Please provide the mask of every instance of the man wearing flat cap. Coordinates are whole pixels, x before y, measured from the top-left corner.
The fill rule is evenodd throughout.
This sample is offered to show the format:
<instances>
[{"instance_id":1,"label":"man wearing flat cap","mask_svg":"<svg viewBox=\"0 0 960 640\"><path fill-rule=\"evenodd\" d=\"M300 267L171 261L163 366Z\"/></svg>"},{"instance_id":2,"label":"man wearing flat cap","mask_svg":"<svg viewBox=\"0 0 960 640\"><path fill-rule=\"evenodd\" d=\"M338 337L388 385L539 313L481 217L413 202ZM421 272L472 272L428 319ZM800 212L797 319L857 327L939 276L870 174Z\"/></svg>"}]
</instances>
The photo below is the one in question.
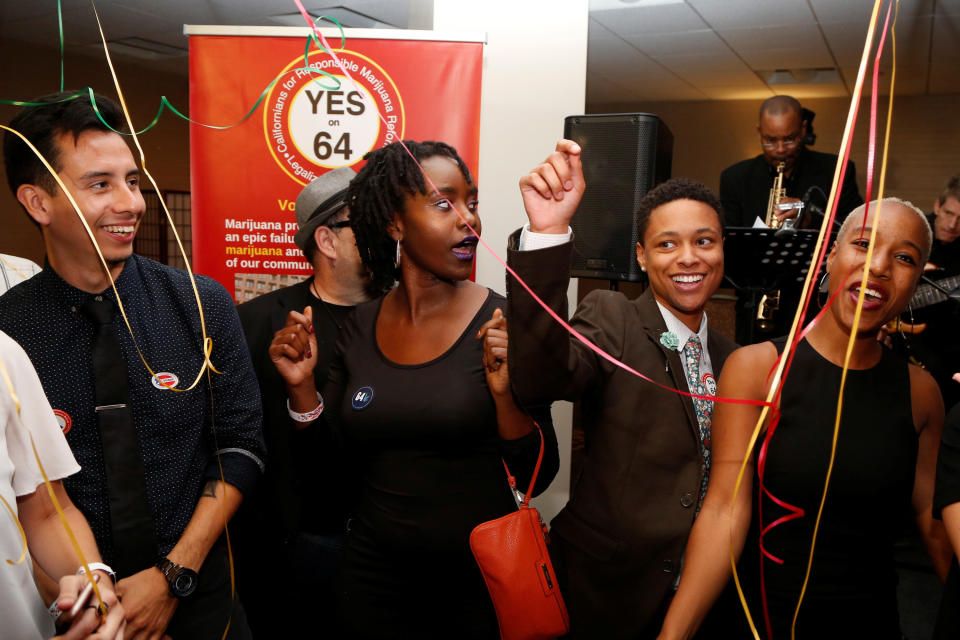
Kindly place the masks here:
<instances>
[{"instance_id":1,"label":"man wearing flat cap","mask_svg":"<svg viewBox=\"0 0 960 640\"><path fill-rule=\"evenodd\" d=\"M371 298L368 279L357 250L345 198L348 185L355 174L351 168L341 166L308 183L296 200L295 211L299 229L294 238L315 272L300 283L262 295L237 307L260 385L264 416L264 432L269 458L265 480L236 517L238 592L248 607L249 622L255 637L269 637L275 629L274 615L307 604L311 611L285 617L288 623L304 625L293 637L322 636L328 620L333 620L333 588L346 530L348 471L320 414L323 405L316 390L323 387L340 328L354 306ZM309 387L310 406L298 407L296 393Z\"/></svg>"}]
</instances>

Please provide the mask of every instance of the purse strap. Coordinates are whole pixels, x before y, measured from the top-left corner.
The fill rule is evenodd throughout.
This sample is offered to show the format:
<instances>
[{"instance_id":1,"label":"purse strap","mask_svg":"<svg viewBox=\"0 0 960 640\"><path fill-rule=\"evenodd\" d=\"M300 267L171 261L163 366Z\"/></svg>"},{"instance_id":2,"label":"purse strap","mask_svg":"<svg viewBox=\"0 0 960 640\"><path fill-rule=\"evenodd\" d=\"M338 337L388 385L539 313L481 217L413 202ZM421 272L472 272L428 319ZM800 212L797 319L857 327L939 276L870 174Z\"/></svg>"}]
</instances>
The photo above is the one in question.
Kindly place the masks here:
<instances>
[{"instance_id":1,"label":"purse strap","mask_svg":"<svg viewBox=\"0 0 960 640\"><path fill-rule=\"evenodd\" d=\"M529 504L539 472L543 457L545 444L542 430L537 422L533 421L540 437L540 447L537 460L533 471L528 489L524 496L523 500L517 506L521 509L528 508ZM516 479L511 473L506 461L502 460L508 478L508 482L512 490L516 490Z\"/></svg>"}]
</instances>

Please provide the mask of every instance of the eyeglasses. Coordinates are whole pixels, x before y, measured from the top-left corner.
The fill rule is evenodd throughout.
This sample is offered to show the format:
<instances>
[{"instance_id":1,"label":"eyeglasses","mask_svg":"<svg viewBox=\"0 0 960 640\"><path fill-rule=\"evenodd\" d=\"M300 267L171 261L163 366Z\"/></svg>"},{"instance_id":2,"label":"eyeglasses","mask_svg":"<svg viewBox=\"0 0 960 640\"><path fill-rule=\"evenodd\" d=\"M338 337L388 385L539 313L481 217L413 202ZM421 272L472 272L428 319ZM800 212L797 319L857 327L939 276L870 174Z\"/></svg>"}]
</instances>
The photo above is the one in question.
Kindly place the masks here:
<instances>
[{"instance_id":1,"label":"eyeglasses","mask_svg":"<svg viewBox=\"0 0 960 640\"><path fill-rule=\"evenodd\" d=\"M761 146L765 149L773 149L779 146L789 149L796 147L801 141L801 133L799 132L783 138L774 138L763 136L761 136Z\"/></svg>"},{"instance_id":2,"label":"eyeglasses","mask_svg":"<svg viewBox=\"0 0 960 640\"><path fill-rule=\"evenodd\" d=\"M345 228L350 226L350 220L341 220L343 221L333 222L328 224L322 225L333 230Z\"/></svg>"}]
</instances>

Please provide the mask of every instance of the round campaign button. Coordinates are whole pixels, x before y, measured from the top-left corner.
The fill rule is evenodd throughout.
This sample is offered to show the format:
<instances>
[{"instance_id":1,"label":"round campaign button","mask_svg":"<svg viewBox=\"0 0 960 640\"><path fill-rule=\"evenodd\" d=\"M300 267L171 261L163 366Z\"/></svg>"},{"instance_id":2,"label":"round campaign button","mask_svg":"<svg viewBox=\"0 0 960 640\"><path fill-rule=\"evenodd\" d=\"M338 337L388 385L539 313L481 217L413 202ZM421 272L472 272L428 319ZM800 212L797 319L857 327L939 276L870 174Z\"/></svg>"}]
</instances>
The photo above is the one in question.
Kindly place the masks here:
<instances>
[{"instance_id":1,"label":"round campaign button","mask_svg":"<svg viewBox=\"0 0 960 640\"><path fill-rule=\"evenodd\" d=\"M354 410L361 410L367 407L374 397L374 391L372 387L368 386L364 386L356 390L351 397L351 405Z\"/></svg>"},{"instance_id":2,"label":"round campaign button","mask_svg":"<svg viewBox=\"0 0 960 640\"><path fill-rule=\"evenodd\" d=\"M168 372L157 372L152 379L152 385L159 389L171 389L176 387L180 379L175 374Z\"/></svg>"},{"instance_id":3,"label":"round campaign button","mask_svg":"<svg viewBox=\"0 0 960 640\"><path fill-rule=\"evenodd\" d=\"M72 419L68 413L59 409L54 409L53 412L58 424L62 431L62 433L66 435L71 430L72 424Z\"/></svg>"},{"instance_id":4,"label":"round campaign button","mask_svg":"<svg viewBox=\"0 0 960 640\"><path fill-rule=\"evenodd\" d=\"M703 376L703 384L707 392L707 395L716 396L717 385L715 377L712 373L705 373Z\"/></svg>"}]
</instances>

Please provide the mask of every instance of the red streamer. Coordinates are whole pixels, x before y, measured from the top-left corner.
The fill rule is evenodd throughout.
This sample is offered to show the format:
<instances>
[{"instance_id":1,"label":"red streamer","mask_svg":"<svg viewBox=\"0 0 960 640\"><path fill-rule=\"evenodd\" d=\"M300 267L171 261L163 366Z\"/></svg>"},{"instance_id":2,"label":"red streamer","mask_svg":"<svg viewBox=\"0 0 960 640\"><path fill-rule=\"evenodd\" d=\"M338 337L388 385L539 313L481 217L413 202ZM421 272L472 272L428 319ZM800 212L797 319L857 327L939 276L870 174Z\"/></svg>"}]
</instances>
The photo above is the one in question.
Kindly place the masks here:
<instances>
[{"instance_id":1,"label":"red streamer","mask_svg":"<svg viewBox=\"0 0 960 640\"><path fill-rule=\"evenodd\" d=\"M804 516L804 510L780 500L765 487L763 482L767 451L779 420L779 411L774 408L758 458L758 514L760 562L760 581L762 605L768 640L773 639L766 594L763 561L765 557L778 564L783 564L782 560L767 551L763 542L764 535L777 526ZM888 7L875 57L873 70L870 119L868 134L868 155L864 217L860 232L861 239L864 233L875 170L876 127L879 66L887 35L892 7L892 0ZM792 364L798 344L823 317L853 272L851 271L837 288L823 308L805 328L796 335L787 352L788 360L774 398L774 406L778 407L787 372ZM765 493L776 504L790 512L766 526L763 525L762 497ZM842 188L851 145L847 144L838 185ZM827 226L832 229L839 201L838 197L833 201ZM804 301L802 314L805 318L810 301L815 294L812 288ZM827 252L819 254L815 274L819 272ZM854 112L849 135L851 140L854 134L857 112Z\"/></svg>"}]
</instances>

